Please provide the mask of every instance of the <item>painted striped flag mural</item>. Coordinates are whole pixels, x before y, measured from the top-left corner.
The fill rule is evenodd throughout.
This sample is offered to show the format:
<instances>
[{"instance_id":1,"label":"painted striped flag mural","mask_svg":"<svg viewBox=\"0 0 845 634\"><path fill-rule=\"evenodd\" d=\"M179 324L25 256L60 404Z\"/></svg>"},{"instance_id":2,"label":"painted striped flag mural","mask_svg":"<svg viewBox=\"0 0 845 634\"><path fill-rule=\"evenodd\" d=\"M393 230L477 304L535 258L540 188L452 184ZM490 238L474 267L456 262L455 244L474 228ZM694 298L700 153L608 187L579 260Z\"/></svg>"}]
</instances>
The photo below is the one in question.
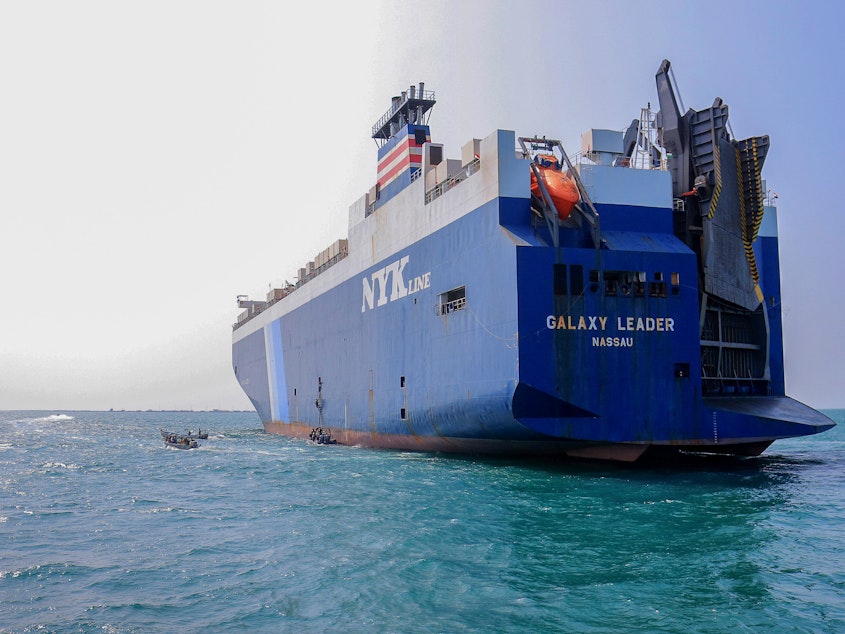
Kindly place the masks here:
<instances>
[{"instance_id":1,"label":"painted striped flag mural","mask_svg":"<svg viewBox=\"0 0 845 634\"><path fill-rule=\"evenodd\" d=\"M400 176L406 175L405 184L410 183L410 171L422 168L422 148L423 144L431 141L428 126L414 125L407 125L403 133L396 134L384 147L379 149L378 173L377 182L382 192Z\"/></svg>"}]
</instances>

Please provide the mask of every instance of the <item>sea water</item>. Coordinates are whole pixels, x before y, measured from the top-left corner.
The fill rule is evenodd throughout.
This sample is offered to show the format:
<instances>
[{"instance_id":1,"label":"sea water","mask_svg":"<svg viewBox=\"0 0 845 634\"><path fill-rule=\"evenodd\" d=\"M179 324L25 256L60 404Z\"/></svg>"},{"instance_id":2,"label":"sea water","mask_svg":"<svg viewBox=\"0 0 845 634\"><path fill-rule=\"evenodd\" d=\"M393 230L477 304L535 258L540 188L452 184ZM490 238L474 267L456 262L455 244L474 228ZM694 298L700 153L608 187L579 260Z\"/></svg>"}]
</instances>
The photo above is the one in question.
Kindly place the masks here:
<instances>
[{"instance_id":1,"label":"sea water","mask_svg":"<svg viewBox=\"0 0 845 634\"><path fill-rule=\"evenodd\" d=\"M760 458L658 468L556 463L412 453L315 444L263 433L255 413L0 412L0 632L844 632L845 620L845 409L827 412L841 425L819 436L777 442ZM165 448L161 428L179 432L201 428L211 433L198 450Z\"/></svg>"}]
</instances>

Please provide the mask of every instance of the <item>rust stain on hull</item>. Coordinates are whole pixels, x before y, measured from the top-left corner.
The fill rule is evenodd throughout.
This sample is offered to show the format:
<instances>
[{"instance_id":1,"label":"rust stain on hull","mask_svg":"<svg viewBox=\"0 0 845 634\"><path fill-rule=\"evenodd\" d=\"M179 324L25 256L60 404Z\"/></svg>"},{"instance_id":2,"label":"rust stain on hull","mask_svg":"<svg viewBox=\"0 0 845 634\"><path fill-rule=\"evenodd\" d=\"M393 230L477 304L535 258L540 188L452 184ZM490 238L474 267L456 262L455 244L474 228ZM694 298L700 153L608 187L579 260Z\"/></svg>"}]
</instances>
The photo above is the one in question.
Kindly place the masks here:
<instances>
[{"instance_id":1,"label":"rust stain on hull","mask_svg":"<svg viewBox=\"0 0 845 634\"><path fill-rule=\"evenodd\" d=\"M575 441L555 440L503 440L391 434L354 431L322 425L322 429L341 445L393 450L475 454L525 454L582 458L631 462L635 460L647 449L648 445L632 444L600 445ZM310 434L316 425L312 423L285 422L273 421L264 423L264 428L267 433L308 440Z\"/></svg>"},{"instance_id":2,"label":"rust stain on hull","mask_svg":"<svg viewBox=\"0 0 845 634\"><path fill-rule=\"evenodd\" d=\"M755 442L724 442L717 445L710 444L668 443L594 443L560 439L538 440L506 440L459 438L440 436L426 436L353 431L323 425L322 429L331 435L332 439L341 445L393 450L469 454L530 455L632 463L652 452L716 453L740 456L756 456L762 453L773 441ZM313 423L271 421L263 424L267 433L307 440L317 425Z\"/></svg>"}]
</instances>

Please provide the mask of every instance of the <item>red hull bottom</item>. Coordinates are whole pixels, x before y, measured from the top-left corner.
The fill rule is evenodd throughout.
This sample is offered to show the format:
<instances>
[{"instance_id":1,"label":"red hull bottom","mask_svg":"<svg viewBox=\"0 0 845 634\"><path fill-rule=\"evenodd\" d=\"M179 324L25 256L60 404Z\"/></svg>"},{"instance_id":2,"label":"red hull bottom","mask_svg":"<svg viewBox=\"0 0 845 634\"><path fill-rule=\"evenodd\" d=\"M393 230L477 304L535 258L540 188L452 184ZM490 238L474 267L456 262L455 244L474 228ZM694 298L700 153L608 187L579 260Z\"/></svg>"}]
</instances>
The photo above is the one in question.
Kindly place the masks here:
<instances>
[{"instance_id":1,"label":"red hull bottom","mask_svg":"<svg viewBox=\"0 0 845 634\"><path fill-rule=\"evenodd\" d=\"M507 455L529 455L548 458L555 457L633 463L645 455L653 459L670 458L685 454L712 454L748 457L758 456L770 446L773 440L759 441L738 440L734 442L724 442L718 445L642 444L609 443L605 444L588 443L571 440L548 440L526 441L481 439L446 437L428 437L347 430L323 427L336 444L392 450L462 454ZM267 433L308 440L315 428L311 423L287 423L274 421L262 423Z\"/></svg>"}]
</instances>

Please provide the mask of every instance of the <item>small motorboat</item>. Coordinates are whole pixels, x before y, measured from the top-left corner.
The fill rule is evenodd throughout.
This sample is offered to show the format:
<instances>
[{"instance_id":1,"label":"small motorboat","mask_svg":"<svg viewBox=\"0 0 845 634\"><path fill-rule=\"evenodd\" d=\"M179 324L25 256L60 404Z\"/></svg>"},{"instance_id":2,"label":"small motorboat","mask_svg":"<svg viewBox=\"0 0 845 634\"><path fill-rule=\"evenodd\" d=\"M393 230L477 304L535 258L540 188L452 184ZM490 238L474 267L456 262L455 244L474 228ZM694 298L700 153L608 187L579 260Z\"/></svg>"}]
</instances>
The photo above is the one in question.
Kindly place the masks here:
<instances>
[{"instance_id":1,"label":"small motorboat","mask_svg":"<svg viewBox=\"0 0 845 634\"><path fill-rule=\"evenodd\" d=\"M189 434L180 434L163 430L160 430L166 446L181 449L188 449L199 448L200 446L196 439Z\"/></svg>"},{"instance_id":2,"label":"small motorboat","mask_svg":"<svg viewBox=\"0 0 845 634\"><path fill-rule=\"evenodd\" d=\"M312 429L309 435L309 440L316 444L337 444L337 440L333 438L329 432L320 427Z\"/></svg>"}]
</instances>

